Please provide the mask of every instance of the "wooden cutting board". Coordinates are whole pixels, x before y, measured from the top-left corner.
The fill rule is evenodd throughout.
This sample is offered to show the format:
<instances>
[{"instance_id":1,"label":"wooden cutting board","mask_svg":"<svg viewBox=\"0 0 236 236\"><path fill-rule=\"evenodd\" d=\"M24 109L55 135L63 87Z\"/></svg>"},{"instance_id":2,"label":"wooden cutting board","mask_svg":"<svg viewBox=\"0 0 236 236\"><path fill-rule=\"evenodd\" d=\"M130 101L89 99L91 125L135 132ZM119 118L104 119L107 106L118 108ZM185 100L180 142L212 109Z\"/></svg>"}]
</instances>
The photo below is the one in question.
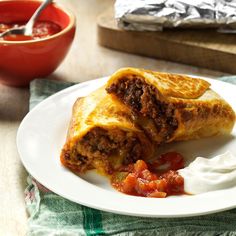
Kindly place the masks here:
<instances>
[{"instance_id":1,"label":"wooden cutting board","mask_svg":"<svg viewBox=\"0 0 236 236\"><path fill-rule=\"evenodd\" d=\"M100 45L113 49L135 54L157 58L181 63L217 70L229 73L236 74L236 34L221 34L209 29L205 30L166 30L162 32L149 32L127 31L118 29L114 17L114 11L111 9L99 16L97 20L98 30L98 41Z\"/></svg>"}]
</instances>

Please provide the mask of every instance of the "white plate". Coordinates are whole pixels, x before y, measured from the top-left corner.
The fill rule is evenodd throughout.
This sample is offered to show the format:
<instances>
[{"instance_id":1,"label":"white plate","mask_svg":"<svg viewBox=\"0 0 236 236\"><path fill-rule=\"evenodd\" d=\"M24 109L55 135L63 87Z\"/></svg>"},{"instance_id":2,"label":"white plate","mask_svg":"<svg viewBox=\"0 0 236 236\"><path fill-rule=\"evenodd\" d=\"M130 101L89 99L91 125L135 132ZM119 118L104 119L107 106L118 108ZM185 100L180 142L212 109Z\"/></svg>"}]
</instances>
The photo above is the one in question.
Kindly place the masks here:
<instances>
[{"instance_id":1,"label":"white plate","mask_svg":"<svg viewBox=\"0 0 236 236\"><path fill-rule=\"evenodd\" d=\"M120 193L112 188L108 180L92 171L80 177L74 174L65 168L60 164L59 157L61 149L65 141L67 129L71 115L72 106L78 96L84 96L104 84L107 78L102 78L72 86L46 99L29 112L20 125L17 136L17 146L22 162L31 175L37 179L42 184L54 192L72 201L94 208L102 210L126 215L156 217L176 217L191 216L212 213L236 207L236 187L228 189L191 196L176 196L163 199L135 197ZM191 160L197 156L212 157L229 150L236 155L236 128L234 128L233 135L225 137L216 137L194 141L182 142L167 145L160 150L160 152L167 151L170 149L178 151ZM212 84L212 88L225 98L232 106L236 111L236 86L226 83L210 79L206 79Z\"/></svg>"}]
</instances>

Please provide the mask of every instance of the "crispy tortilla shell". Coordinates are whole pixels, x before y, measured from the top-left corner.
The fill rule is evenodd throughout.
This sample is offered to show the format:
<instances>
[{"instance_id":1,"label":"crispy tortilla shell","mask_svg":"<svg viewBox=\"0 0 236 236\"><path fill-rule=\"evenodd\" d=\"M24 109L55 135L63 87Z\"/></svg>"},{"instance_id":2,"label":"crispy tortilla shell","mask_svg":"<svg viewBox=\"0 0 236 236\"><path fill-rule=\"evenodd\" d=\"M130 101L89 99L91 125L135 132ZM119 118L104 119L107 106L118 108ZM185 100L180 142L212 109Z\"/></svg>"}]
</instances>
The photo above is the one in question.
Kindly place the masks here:
<instances>
[{"instance_id":1,"label":"crispy tortilla shell","mask_svg":"<svg viewBox=\"0 0 236 236\"><path fill-rule=\"evenodd\" d=\"M112 172L119 169L122 165L126 165L134 162L138 159L150 159L154 151L154 147L144 133L133 121L131 117L131 112L129 108L116 99L114 102L110 95L107 94L104 88L100 88L86 97L78 99L74 105L66 142L61 153L61 161L63 165L78 173L84 172L90 169L96 168L100 172L106 174L112 174Z\"/></svg>"},{"instance_id":2,"label":"crispy tortilla shell","mask_svg":"<svg viewBox=\"0 0 236 236\"><path fill-rule=\"evenodd\" d=\"M202 79L196 78L192 78L188 76L157 72L133 68L124 68L119 70L111 76L106 86L107 92L112 95L113 99L121 102L131 109L133 114L132 118L147 134L151 139L160 144L180 140L185 140L201 138L216 135L230 133L234 126L235 120L235 113L231 107L226 101L210 88L211 84Z\"/></svg>"}]
</instances>

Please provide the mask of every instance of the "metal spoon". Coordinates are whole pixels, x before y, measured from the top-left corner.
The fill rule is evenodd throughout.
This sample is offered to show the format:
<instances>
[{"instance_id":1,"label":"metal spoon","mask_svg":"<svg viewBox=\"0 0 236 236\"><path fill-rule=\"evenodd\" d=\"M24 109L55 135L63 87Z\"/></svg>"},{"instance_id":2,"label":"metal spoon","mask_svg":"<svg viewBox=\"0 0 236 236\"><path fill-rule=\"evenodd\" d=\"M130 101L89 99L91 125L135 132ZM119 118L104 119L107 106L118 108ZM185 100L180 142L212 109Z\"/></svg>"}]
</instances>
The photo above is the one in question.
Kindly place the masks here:
<instances>
[{"instance_id":1,"label":"metal spoon","mask_svg":"<svg viewBox=\"0 0 236 236\"><path fill-rule=\"evenodd\" d=\"M40 15L43 10L51 3L52 3L53 0L45 0L39 7L35 12L27 23L27 24L18 28L15 28L9 29L0 34L0 38L4 37L5 36L13 34L18 35L24 35L31 36L33 32L33 27L36 21Z\"/></svg>"}]
</instances>

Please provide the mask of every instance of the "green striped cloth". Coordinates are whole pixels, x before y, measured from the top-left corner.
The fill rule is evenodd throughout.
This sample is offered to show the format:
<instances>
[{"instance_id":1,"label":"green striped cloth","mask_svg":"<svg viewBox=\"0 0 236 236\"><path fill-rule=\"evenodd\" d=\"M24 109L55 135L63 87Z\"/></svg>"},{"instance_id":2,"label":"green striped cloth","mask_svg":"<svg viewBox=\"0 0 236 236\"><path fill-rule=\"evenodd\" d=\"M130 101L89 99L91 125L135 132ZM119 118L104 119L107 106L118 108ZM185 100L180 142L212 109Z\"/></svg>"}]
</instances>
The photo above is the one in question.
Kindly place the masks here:
<instances>
[{"instance_id":1,"label":"green striped cloth","mask_svg":"<svg viewBox=\"0 0 236 236\"><path fill-rule=\"evenodd\" d=\"M74 203L55 194L47 189L30 176L28 178L28 186L25 192L26 205L29 213L28 228L28 235L37 236L42 236L46 235L55 236L107 235L133 236L172 235L182 236L183 235L236 235L236 209L219 213L204 216L184 218L145 218L119 215L93 209ZM43 80L37 79L32 82L30 86L30 109L42 100L60 90L72 85L72 83L48 80ZM225 77L220 80L236 84L236 77Z\"/></svg>"}]
</instances>

